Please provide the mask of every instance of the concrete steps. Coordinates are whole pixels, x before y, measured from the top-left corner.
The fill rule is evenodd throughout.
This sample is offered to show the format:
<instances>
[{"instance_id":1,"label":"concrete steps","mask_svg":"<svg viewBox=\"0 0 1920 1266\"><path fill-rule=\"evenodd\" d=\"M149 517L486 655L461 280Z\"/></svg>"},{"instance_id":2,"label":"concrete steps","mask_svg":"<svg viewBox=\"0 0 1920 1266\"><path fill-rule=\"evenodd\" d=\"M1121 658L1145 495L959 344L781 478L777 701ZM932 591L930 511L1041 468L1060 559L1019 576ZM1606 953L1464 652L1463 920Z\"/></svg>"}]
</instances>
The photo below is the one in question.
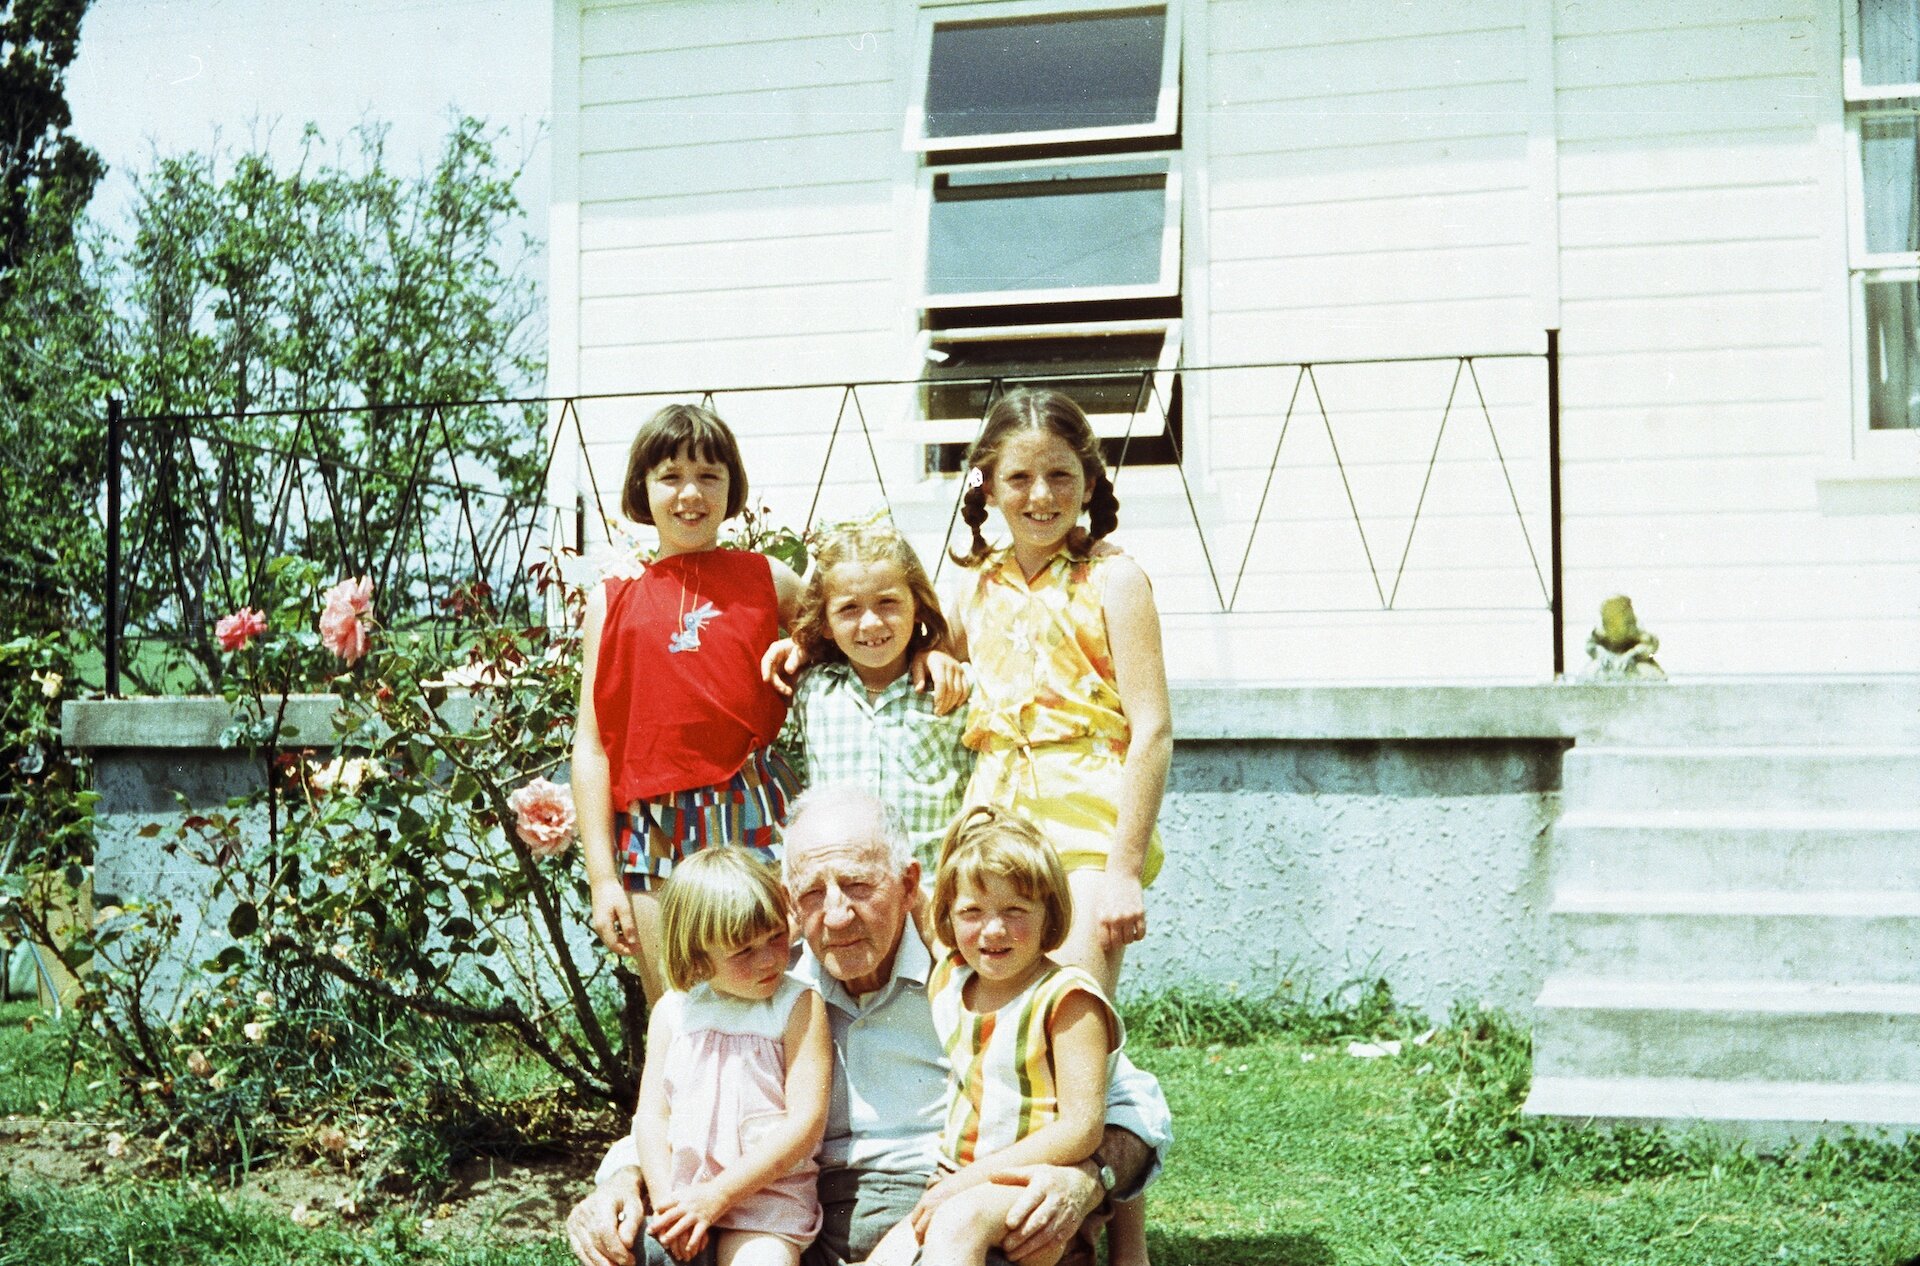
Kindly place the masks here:
<instances>
[{"instance_id":1,"label":"concrete steps","mask_svg":"<svg viewBox=\"0 0 1920 1266\"><path fill-rule=\"evenodd\" d=\"M1735 1135L1769 1143L1850 1129L1899 1135L1920 1131L1920 746L1906 742L1851 744L1783 740L1780 745L1580 745L1565 753L1549 918L1555 964L1536 1002L1534 1078L1526 1112L1609 1122L1680 1126L1706 1121ZM1759 725L1751 733L1785 733L1782 727Z\"/></svg>"}]
</instances>

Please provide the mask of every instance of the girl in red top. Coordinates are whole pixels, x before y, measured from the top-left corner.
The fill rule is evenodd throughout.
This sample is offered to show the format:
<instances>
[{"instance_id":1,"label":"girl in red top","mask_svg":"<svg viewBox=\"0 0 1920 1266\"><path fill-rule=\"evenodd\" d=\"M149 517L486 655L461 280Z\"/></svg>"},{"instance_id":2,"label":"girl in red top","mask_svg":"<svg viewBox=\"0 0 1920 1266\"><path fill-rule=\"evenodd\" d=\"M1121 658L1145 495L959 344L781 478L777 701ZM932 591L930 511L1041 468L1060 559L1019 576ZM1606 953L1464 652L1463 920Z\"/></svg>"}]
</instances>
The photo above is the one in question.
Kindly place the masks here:
<instances>
[{"instance_id":1,"label":"girl in red top","mask_svg":"<svg viewBox=\"0 0 1920 1266\"><path fill-rule=\"evenodd\" d=\"M658 531L659 552L637 577L608 578L590 598L585 616L581 692L573 755L572 784L592 894L592 926L610 949L636 957L649 1004L664 992L657 888L679 860L711 844L738 843L770 862L797 778L770 746L784 720L787 700L760 677L760 657L790 621L803 586L790 567L758 553L718 548L718 531L746 502L748 486L736 439L722 420L704 408L672 404L643 425L630 450L622 502L625 515Z\"/></svg>"}]
</instances>

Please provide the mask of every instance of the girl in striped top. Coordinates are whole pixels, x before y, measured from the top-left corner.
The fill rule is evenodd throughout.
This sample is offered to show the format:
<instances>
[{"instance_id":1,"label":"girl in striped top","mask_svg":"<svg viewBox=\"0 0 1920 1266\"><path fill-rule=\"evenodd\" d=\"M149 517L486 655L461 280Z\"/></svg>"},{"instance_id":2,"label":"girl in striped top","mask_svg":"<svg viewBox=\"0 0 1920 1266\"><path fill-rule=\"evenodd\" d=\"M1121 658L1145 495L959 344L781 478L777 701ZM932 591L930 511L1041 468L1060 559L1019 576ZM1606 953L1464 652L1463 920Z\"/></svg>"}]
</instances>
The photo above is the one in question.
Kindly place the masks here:
<instances>
[{"instance_id":1,"label":"girl in striped top","mask_svg":"<svg viewBox=\"0 0 1920 1266\"><path fill-rule=\"evenodd\" d=\"M885 1238L868 1262L891 1266L910 1261L917 1237L924 1266L976 1264L1007 1235L1006 1215L1021 1189L988 1182L993 1172L1026 1164L1074 1165L1091 1157L1102 1136L1108 1079L1123 1036L1120 1019L1094 978L1083 969L1059 965L1047 955L1062 945L1072 920L1071 894L1057 853L1032 824L999 807L975 806L956 820L943 842L932 902L935 933L951 951L936 967L927 987L935 1024L949 1059L949 1108L943 1139L943 1172L909 1218ZM1026 1266L1053 1266L1059 1252L1026 1262Z\"/></svg>"}]
</instances>

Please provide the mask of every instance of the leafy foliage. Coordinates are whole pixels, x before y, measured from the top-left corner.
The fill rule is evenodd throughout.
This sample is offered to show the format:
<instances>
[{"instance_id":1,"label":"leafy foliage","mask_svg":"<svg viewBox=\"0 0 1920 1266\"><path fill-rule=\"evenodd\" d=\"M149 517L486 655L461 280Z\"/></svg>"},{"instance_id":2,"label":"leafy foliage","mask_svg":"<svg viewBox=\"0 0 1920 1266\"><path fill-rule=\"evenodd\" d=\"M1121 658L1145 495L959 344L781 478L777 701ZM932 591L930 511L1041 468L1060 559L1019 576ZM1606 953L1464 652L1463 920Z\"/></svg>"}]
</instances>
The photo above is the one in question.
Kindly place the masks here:
<instances>
[{"instance_id":1,"label":"leafy foliage","mask_svg":"<svg viewBox=\"0 0 1920 1266\"><path fill-rule=\"evenodd\" d=\"M193 1168L239 1167L294 1149L350 1158L370 1185L391 1174L429 1185L472 1150L534 1146L565 1133L571 1110L630 1111L643 1015L636 979L598 952L586 924L590 906L582 872L565 857L538 857L519 836L509 795L534 775L552 772L568 751L578 679L576 623L508 625L475 593L477 629L451 661L434 638L375 628L369 657L344 665L313 629L329 574L309 560L278 559L267 569L272 587L262 629L227 653L226 693L235 713L224 739L258 761L261 789L215 812L186 814L171 834L155 823L144 832L157 846L205 865L230 943L201 967L209 980L172 1010L159 987L181 920L162 903L107 912L71 953L95 956L79 1008L91 1017L127 1110ZM316 686L339 697L334 735L297 735L288 722L290 698ZM555 600L577 617L583 599L554 590Z\"/></svg>"},{"instance_id":2,"label":"leafy foliage","mask_svg":"<svg viewBox=\"0 0 1920 1266\"><path fill-rule=\"evenodd\" d=\"M532 279L499 256L522 212L493 134L476 119L458 118L432 171L409 179L390 170L382 127L357 129L345 151L326 158L324 138L309 128L292 168L282 171L259 145L229 158L194 153L164 158L138 182L121 371L131 415L149 420L130 425L126 484L139 493L127 515L128 554L151 559L129 598L129 619L185 652L186 678L148 673L143 688L212 685L221 665L208 628L208 601L258 604L265 560L276 553L328 561L342 574L372 574L388 594L391 610L435 600L422 571L427 557L483 556L524 524L510 513L480 514L475 497L522 505L537 502L544 450L528 440L545 429L538 406L511 402L538 382L542 367Z\"/></svg>"},{"instance_id":3,"label":"leafy foliage","mask_svg":"<svg viewBox=\"0 0 1920 1266\"><path fill-rule=\"evenodd\" d=\"M66 72L77 53L81 22L89 0L32 0L0 6L0 289L18 285L14 270L44 250L59 250L71 244L73 227L104 170L97 155L67 131L73 119L64 94Z\"/></svg>"}]
</instances>

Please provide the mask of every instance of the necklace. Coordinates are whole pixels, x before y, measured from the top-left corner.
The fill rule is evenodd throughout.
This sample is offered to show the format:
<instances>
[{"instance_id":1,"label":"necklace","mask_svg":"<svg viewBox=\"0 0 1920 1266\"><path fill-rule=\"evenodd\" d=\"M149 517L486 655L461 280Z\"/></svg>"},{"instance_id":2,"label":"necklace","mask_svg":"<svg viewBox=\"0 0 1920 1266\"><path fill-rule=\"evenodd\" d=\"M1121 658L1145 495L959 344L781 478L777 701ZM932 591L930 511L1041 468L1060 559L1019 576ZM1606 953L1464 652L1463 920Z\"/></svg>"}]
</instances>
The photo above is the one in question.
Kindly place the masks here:
<instances>
[{"instance_id":1,"label":"necklace","mask_svg":"<svg viewBox=\"0 0 1920 1266\"><path fill-rule=\"evenodd\" d=\"M667 648L670 653L696 652L701 649L700 635L703 626L720 614L711 601L701 599L698 590L699 557L695 555L679 577L680 595L675 630L669 637ZM688 610L689 599L695 604Z\"/></svg>"}]
</instances>

